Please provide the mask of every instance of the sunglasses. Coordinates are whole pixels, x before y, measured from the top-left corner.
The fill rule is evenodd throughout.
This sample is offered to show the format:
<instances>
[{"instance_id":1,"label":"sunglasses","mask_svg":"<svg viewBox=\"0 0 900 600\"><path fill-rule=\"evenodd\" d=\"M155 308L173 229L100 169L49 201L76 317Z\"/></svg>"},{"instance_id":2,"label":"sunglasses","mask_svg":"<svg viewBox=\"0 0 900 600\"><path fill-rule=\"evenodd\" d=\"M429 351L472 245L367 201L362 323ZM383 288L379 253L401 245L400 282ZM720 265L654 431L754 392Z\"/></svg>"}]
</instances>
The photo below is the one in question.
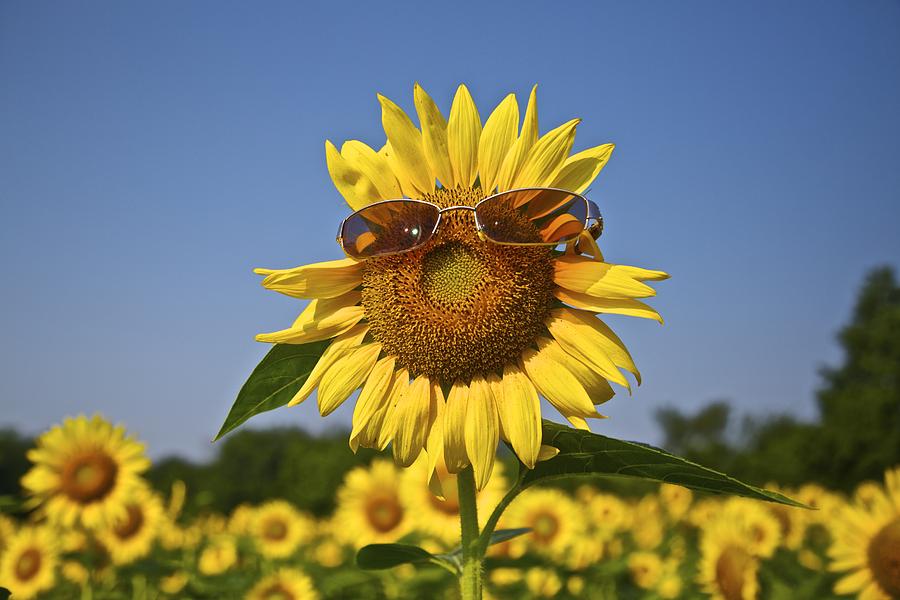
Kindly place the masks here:
<instances>
[{"instance_id":1,"label":"sunglasses","mask_svg":"<svg viewBox=\"0 0 900 600\"><path fill-rule=\"evenodd\" d=\"M603 220L597 204L574 192L551 188L524 188L502 192L483 199L474 206L452 206L444 208L423 200L409 199L386 200L374 203L355 212L343 220L336 239L346 254L354 259L365 259L411 251L424 245L434 236L440 225L442 214L454 210L466 210L474 212L475 226L480 239L503 245L534 246L555 246L577 241L582 232L587 231L595 240L602 234Z\"/></svg>"}]
</instances>

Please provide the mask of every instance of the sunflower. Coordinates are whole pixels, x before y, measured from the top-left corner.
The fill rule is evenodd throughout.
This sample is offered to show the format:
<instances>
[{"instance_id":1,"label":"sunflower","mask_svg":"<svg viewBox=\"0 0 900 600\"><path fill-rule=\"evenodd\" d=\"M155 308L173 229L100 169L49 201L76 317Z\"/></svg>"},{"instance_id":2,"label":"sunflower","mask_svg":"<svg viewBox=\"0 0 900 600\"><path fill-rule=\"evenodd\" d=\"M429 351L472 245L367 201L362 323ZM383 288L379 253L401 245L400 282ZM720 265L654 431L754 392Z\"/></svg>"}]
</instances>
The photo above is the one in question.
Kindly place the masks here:
<instances>
[{"instance_id":1,"label":"sunflower","mask_svg":"<svg viewBox=\"0 0 900 600\"><path fill-rule=\"evenodd\" d=\"M752 552L751 533L740 520L735 520L723 512L718 517L706 524L701 533L700 547L701 555L698 567L698 581L706 592L715 600L756 600L759 589L758 577L759 559Z\"/></svg>"},{"instance_id":2,"label":"sunflower","mask_svg":"<svg viewBox=\"0 0 900 600\"><path fill-rule=\"evenodd\" d=\"M839 517L831 523L833 542L828 552L831 561L830 571L850 573L836 583L834 591L839 594L857 593L860 600L886 600L900 597L900 467L885 472L885 487L882 493L869 495L865 503L859 502L845 506Z\"/></svg>"},{"instance_id":3,"label":"sunflower","mask_svg":"<svg viewBox=\"0 0 900 600\"><path fill-rule=\"evenodd\" d=\"M377 460L367 467L358 467L348 472L341 487L337 490L337 506L334 517L334 534L339 540L357 548L372 543L392 542L409 532L411 528L411 517L407 508L401 501L399 489L399 474L396 468L391 462L384 460Z\"/></svg>"},{"instance_id":4,"label":"sunflower","mask_svg":"<svg viewBox=\"0 0 900 600\"><path fill-rule=\"evenodd\" d=\"M125 515L106 527L97 532L97 537L109 551L114 564L121 565L130 563L147 555L150 551L157 537L165 516L162 500L156 493L144 487L140 487L133 493L131 498L125 503L126 511Z\"/></svg>"},{"instance_id":5,"label":"sunflower","mask_svg":"<svg viewBox=\"0 0 900 600\"><path fill-rule=\"evenodd\" d=\"M629 556L627 564L632 579L638 587L645 589L653 589L658 583L663 573L663 562L658 554L651 552L634 552Z\"/></svg>"},{"instance_id":6,"label":"sunflower","mask_svg":"<svg viewBox=\"0 0 900 600\"><path fill-rule=\"evenodd\" d=\"M400 496L403 503L407 507L416 530L435 538L448 545L458 544L460 531L459 501L456 483L456 475L450 473L443 461L439 461L433 468L432 477L428 480L429 462L424 456L401 474L400 487ZM480 528L487 519L506 491L506 482L501 464L494 470L488 483L476 494L476 502Z\"/></svg>"},{"instance_id":7,"label":"sunflower","mask_svg":"<svg viewBox=\"0 0 900 600\"><path fill-rule=\"evenodd\" d=\"M510 553L515 557L529 550L533 550L557 560L562 560L566 558L571 547L584 533L583 521L577 516L580 512L574 501L561 491L553 489L531 489L518 496L509 507L503 518L507 527L517 528L522 527L531 528L531 532L510 541Z\"/></svg>"},{"instance_id":8,"label":"sunflower","mask_svg":"<svg viewBox=\"0 0 900 600\"><path fill-rule=\"evenodd\" d=\"M261 554L269 559L285 558L294 553L300 544L310 539L314 533L314 523L312 519L296 509L288 502L281 500L273 500L262 505L256 510L251 527L252 535Z\"/></svg>"},{"instance_id":9,"label":"sunflower","mask_svg":"<svg viewBox=\"0 0 900 600\"><path fill-rule=\"evenodd\" d=\"M281 568L274 573L261 579L246 595L246 600L317 600L319 597L310 578L299 570L288 568Z\"/></svg>"},{"instance_id":10,"label":"sunflower","mask_svg":"<svg viewBox=\"0 0 900 600\"><path fill-rule=\"evenodd\" d=\"M231 568L237 563L238 557L238 550L236 542L232 536L225 534L220 534L213 537L206 546L201 553L198 560L198 569L203 575L212 576L219 575L225 572Z\"/></svg>"},{"instance_id":11,"label":"sunflower","mask_svg":"<svg viewBox=\"0 0 900 600\"><path fill-rule=\"evenodd\" d=\"M35 597L39 593L52 587L55 581L59 550L54 532L46 526L37 527L27 526L21 528L10 540L0 560L0 582L13 593L13 598L25 600Z\"/></svg>"},{"instance_id":12,"label":"sunflower","mask_svg":"<svg viewBox=\"0 0 900 600\"><path fill-rule=\"evenodd\" d=\"M38 438L36 446L26 454L34 466L22 479L22 485L32 497L32 502L51 520L69 528L77 523L89 528L99 528L126 516L128 498L142 482L140 474L151 465L144 453L143 445L128 437L123 427L113 425L98 415L90 418L83 416L65 419L62 425L53 427Z\"/></svg>"},{"instance_id":13,"label":"sunflower","mask_svg":"<svg viewBox=\"0 0 900 600\"><path fill-rule=\"evenodd\" d=\"M256 336L262 342L296 344L333 339L290 405L304 401L316 388L320 414L329 415L358 388L362 390L354 409L350 445L385 449L391 441L396 462L407 468L424 450L435 464L441 454L452 474L472 464L478 488L488 485L499 439L507 440L522 463L532 469L541 449L540 393L577 428L588 429L586 418L602 418L595 407L614 396L609 381L631 389L623 371L641 377L626 347L596 313L621 314L662 321L657 312L639 300L656 294L645 282L666 279L667 273L605 262L591 236L582 236L588 256L575 252L572 243L564 255L546 247L501 245L479 239L471 210L444 212L439 230L426 244L406 252L359 261L348 258L282 270L258 269L264 287L292 297L312 300L290 328ZM466 86L459 86L447 121L421 86L414 86L414 98L420 128L395 103L379 95L387 143L378 151L354 139L338 148L326 141L327 167L336 187L354 211L380 200L406 197L428 201L441 207L471 206L495 192L532 187L551 187L582 193L610 159L613 144L598 145L570 156L579 119L573 119L539 137L535 89L530 96L520 130L517 99L510 93L483 122Z\"/></svg>"},{"instance_id":14,"label":"sunflower","mask_svg":"<svg viewBox=\"0 0 900 600\"><path fill-rule=\"evenodd\" d=\"M1 557L10 540L16 532L15 522L11 519L0 513L0 555Z\"/></svg>"},{"instance_id":15,"label":"sunflower","mask_svg":"<svg viewBox=\"0 0 900 600\"><path fill-rule=\"evenodd\" d=\"M682 520L689 510L693 499L693 494L690 489L677 485L664 483L659 486L659 494L660 500L667 514L672 521L678 522Z\"/></svg>"}]
</instances>

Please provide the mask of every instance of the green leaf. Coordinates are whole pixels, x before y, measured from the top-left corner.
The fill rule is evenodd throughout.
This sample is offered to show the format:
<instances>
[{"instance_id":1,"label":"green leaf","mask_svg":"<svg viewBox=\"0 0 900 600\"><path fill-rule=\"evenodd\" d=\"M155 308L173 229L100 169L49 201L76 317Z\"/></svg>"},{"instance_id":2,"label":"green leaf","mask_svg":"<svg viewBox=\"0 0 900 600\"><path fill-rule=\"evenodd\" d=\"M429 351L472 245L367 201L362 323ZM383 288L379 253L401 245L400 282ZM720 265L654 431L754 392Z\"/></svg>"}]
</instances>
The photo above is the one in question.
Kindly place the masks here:
<instances>
[{"instance_id":1,"label":"green leaf","mask_svg":"<svg viewBox=\"0 0 900 600\"><path fill-rule=\"evenodd\" d=\"M0 600L6 600L10 597L11 593L7 588L1 587L0 588Z\"/></svg>"},{"instance_id":2,"label":"green leaf","mask_svg":"<svg viewBox=\"0 0 900 600\"><path fill-rule=\"evenodd\" d=\"M504 542L511 539L530 532L532 528L514 528L512 529L507 529L497 530L492 533L489 540L488 545L492 545Z\"/></svg>"},{"instance_id":3,"label":"green leaf","mask_svg":"<svg viewBox=\"0 0 900 600\"><path fill-rule=\"evenodd\" d=\"M550 460L539 462L533 470L527 472L523 481L523 487L559 478L583 475L629 477L676 484L698 491L741 496L799 507L808 507L781 494L752 486L649 445L619 440L568 427L543 420L543 443L559 449L559 454Z\"/></svg>"},{"instance_id":4,"label":"green leaf","mask_svg":"<svg viewBox=\"0 0 900 600\"><path fill-rule=\"evenodd\" d=\"M357 565L361 568L370 570L391 568L402 564L413 563L434 563L443 566L445 561L417 546L393 543L395 544L373 544L365 546L359 550L356 556Z\"/></svg>"},{"instance_id":5,"label":"green leaf","mask_svg":"<svg viewBox=\"0 0 900 600\"><path fill-rule=\"evenodd\" d=\"M303 344L276 344L256 367L241 389L224 423L213 441L216 441L248 420L255 415L286 405L303 385L331 340Z\"/></svg>"}]
</instances>

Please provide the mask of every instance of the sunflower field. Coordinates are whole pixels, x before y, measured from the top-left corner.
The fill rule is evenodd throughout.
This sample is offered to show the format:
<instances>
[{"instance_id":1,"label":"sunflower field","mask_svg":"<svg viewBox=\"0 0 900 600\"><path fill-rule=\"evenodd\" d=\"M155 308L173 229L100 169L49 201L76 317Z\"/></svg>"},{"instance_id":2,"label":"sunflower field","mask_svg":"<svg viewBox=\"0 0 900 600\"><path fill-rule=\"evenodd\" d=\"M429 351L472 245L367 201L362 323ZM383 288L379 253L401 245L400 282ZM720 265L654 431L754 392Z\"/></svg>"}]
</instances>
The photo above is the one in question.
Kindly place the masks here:
<instances>
[{"instance_id":1,"label":"sunflower field","mask_svg":"<svg viewBox=\"0 0 900 600\"><path fill-rule=\"evenodd\" d=\"M143 475L150 465L140 442L99 416L70 418L42 435L27 456L32 465L22 481L30 513L0 516L0 581L14 599L59 598L149 600L167 598L245 598L251 600L309 600L319 598L456 598L459 594L455 578L436 557L452 561L459 544L459 504L454 477L440 466L430 487L425 459L404 470L381 457L347 471L335 494L333 513L320 517L280 499L238 506L227 514L207 510L189 517L183 509L191 499L184 483L176 480L164 494L154 490ZM685 487L663 484L642 494L611 493L592 482L566 488L534 487L519 494L504 512L485 560L485 598L641 598L648 599L841 598L888 599L898 594L896 550L900 543L900 467L886 471L883 482L864 482L848 496L811 484L780 490L813 509L692 492ZM513 474L501 463L477 496L479 515L487 515L503 498ZM425 549L418 556L399 544L367 558L365 547L400 540Z\"/></svg>"}]
</instances>

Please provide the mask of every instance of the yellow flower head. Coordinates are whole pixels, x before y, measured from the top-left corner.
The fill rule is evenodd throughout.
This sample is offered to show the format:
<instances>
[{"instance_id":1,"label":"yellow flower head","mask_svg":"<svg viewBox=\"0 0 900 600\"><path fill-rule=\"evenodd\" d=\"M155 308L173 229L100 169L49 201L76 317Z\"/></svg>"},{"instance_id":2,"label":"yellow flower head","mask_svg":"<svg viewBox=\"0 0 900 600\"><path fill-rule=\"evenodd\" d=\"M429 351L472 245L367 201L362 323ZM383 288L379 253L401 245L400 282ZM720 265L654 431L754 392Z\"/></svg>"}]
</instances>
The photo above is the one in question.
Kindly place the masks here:
<instances>
[{"instance_id":1,"label":"yellow flower head","mask_svg":"<svg viewBox=\"0 0 900 600\"><path fill-rule=\"evenodd\" d=\"M628 559L628 569L635 584L644 589L653 589L658 583L663 572L663 563L658 554L651 552L633 552Z\"/></svg>"},{"instance_id":2,"label":"yellow flower head","mask_svg":"<svg viewBox=\"0 0 900 600\"><path fill-rule=\"evenodd\" d=\"M561 491L553 489L530 489L517 497L507 510L503 518L506 527L526 527L532 529L530 533L515 538L510 542L511 554L516 557L527 551L532 550L558 560L566 558L572 545L579 542L584 532L584 523L578 505Z\"/></svg>"},{"instance_id":3,"label":"yellow flower head","mask_svg":"<svg viewBox=\"0 0 900 600\"><path fill-rule=\"evenodd\" d=\"M10 540L13 536L15 534L16 528L14 521L4 515L0 514L0 555L1 557Z\"/></svg>"},{"instance_id":4,"label":"yellow flower head","mask_svg":"<svg viewBox=\"0 0 900 600\"><path fill-rule=\"evenodd\" d=\"M707 593L715 600L756 600L759 588L758 577L759 560L752 552L752 534L740 521L736 521L723 513L718 517L706 524L701 534L698 582Z\"/></svg>"},{"instance_id":5,"label":"yellow flower head","mask_svg":"<svg viewBox=\"0 0 900 600\"><path fill-rule=\"evenodd\" d=\"M126 514L97 532L98 538L108 550L114 564L121 565L130 563L147 555L152 548L165 518L162 500L156 493L142 487L137 489L126 503Z\"/></svg>"},{"instance_id":6,"label":"yellow flower head","mask_svg":"<svg viewBox=\"0 0 900 600\"><path fill-rule=\"evenodd\" d=\"M32 500L49 519L70 528L77 522L89 528L102 527L126 516L126 503L136 488L142 485L141 473L150 466L142 445L126 435L124 428L112 425L97 414L90 419L84 416L65 419L61 426L55 426L38 438L36 447L27 453L34 466L22 479L23 488L32 496Z\"/></svg>"},{"instance_id":7,"label":"yellow flower head","mask_svg":"<svg viewBox=\"0 0 900 600\"><path fill-rule=\"evenodd\" d=\"M58 560L58 548L54 532L46 526L38 527L25 526L21 528L9 541L5 550L0 558L0 583L11 591L15 599L27 600L52 587L56 577L55 573Z\"/></svg>"},{"instance_id":8,"label":"yellow flower head","mask_svg":"<svg viewBox=\"0 0 900 600\"><path fill-rule=\"evenodd\" d=\"M690 489L682 486L671 484L661 484L659 490L660 500L666 512L672 520L679 521L685 516L690 508L693 498L693 494Z\"/></svg>"},{"instance_id":9,"label":"yellow flower head","mask_svg":"<svg viewBox=\"0 0 900 600\"><path fill-rule=\"evenodd\" d=\"M872 494L854 504L845 506L836 518L829 524L833 537L833 543L829 550L831 560L830 571L850 572L836 583L834 590L837 594L855 594L868 600L887 600L900 597L900 466L886 472L884 490L879 494Z\"/></svg>"},{"instance_id":10,"label":"yellow flower head","mask_svg":"<svg viewBox=\"0 0 900 600\"><path fill-rule=\"evenodd\" d=\"M433 467L441 456L452 474L472 464L479 489L489 484L499 438L506 439L524 465L533 468L541 448L541 394L576 427L587 429L587 418L602 418L595 407L614 396L610 382L629 388L624 372L641 377L625 345L596 313L621 314L661 320L657 312L639 300L656 294L645 282L668 278L664 272L606 263L590 236L584 236L587 257L571 244L564 255L548 247L504 245L481 239L471 210L447 210L432 239L410 251L358 261L349 258L283 270L258 269L264 287L311 302L290 328L256 337L263 342L299 344L320 340L333 340L290 405L300 403L316 389L321 415L330 414L358 388L362 388L353 416L350 447L392 448L396 462L406 468L424 451ZM444 207L470 207L496 192L542 186L582 193L605 166L613 144L596 146L570 156L579 119L573 119L539 136L536 96L532 90L521 127L517 99L510 93L483 122L466 86L459 86L447 121L433 101L418 84L413 92L419 127L393 102L379 95L387 143L378 151L359 141L346 141L340 150L326 142L327 165L335 185L353 210L386 199L413 198Z\"/></svg>"},{"instance_id":11,"label":"yellow flower head","mask_svg":"<svg viewBox=\"0 0 900 600\"><path fill-rule=\"evenodd\" d=\"M347 473L343 485L337 490L337 507L334 518L335 522L334 533L339 540L357 548L372 543L385 543L395 541L410 531L412 518L408 509L402 502L400 496L399 474L393 463L383 460L377 460L368 467L358 467Z\"/></svg>"},{"instance_id":12,"label":"yellow flower head","mask_svg":"<svg viewBox=\"0 0 900 600\"><path fill-rule=\"evenodd\" d=\"M261 554L269 559L286 558L295 552L301 543L308 541L313 535L315 531L314 521L306 515L300 512L291 504L282 500L273 500L262 505L256 510L251 528L252 535Z\"/></svg>"},{"instance_id":13,"label":"yellow flower head","mask_svg":"<svg viewBox=\"0 0 900 600\"><path fill-rule=\"evenodd\" d=\"M532 567L526 571L524 579L528 589L534 597L545 598L555 598L562 587L562 581L555 571L548 569L536 567Z\"/></svg>"},{"instance_id":14,"label":"yellow flower head","mask_svg":"<svg viewBox=\"0 0 900 600\"><path fill-rule=\"evenodd\" d=\"M312 580L299 570L287 568L281 568L274 573L261 579L246 595L246 600L318 600L319 596L314 587Z\"/></svg>"},{"instance_id":15,"label":"yellow flower head","mask_svg":"<svg viewBox=\"0 0 900 600\"><path fill-rule=\"evenodd\" d=\"M219 575L230 569L237 563L238 557L238 551L236 542L232 536L225 534L221 534L213 537L202 551L198 560L198 569L203 575L212 576Z\"/></svg>"}]
</instances>

